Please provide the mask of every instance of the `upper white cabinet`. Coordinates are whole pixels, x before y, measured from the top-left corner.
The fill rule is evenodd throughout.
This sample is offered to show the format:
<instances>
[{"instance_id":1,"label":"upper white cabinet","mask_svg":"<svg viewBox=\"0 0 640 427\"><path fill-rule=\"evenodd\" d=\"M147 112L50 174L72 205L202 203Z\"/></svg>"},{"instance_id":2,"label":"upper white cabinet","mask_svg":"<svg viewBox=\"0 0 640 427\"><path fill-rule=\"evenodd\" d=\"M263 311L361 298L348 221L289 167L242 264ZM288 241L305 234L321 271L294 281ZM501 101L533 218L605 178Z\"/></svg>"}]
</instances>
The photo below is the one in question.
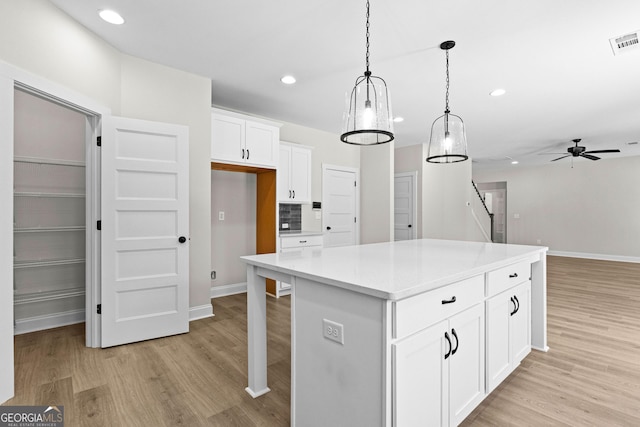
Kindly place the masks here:
<instances>
[{"instance_id":1,"label":"upper white cabinet","mask_svg":"<svg viewBox=\"0 0 640 427\"><path fill-rule=\"evenodd\" d=\"M294 203L298 204L311 203L311 160L312 152L311 148L297 144L292 144L281 142L279 153L280 159L277 174L278 202L283 203Z\"/></svg>"},{"instance_id":2,"label":"upper white cabinet","mask_svg":"<svg viewBox=\"0 0 640 427\"><path fill-rule=\"evenodd\" d=\"M211 160L216 162L263 167L273 169L278 167L279 125L274 122L269 122L236 113L213 109L212 120Z\"/></svg>"}]
</instances>

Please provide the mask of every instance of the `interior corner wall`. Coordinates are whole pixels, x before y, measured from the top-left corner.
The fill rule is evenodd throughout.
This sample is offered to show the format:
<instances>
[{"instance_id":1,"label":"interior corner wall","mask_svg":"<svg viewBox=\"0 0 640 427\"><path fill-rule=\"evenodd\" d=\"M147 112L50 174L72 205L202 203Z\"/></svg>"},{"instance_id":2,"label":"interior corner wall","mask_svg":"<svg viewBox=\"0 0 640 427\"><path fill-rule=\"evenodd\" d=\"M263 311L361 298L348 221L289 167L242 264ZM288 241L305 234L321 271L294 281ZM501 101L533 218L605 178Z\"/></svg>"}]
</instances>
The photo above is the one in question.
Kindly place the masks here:
<instances>
[{"instance_id":1,"label":"interior corner wall","mask_svg":"<svg viewBox=\"0 0 640 427\"><path fill-rule=\"evenodd\" d=\"M149 120L189 125L190 131L190 307L197 307L210 304L210 175L210 122L211 92L209 79L125 55L118 51L47 1L43 0L0 1L0 14L2 21L0 28L0 39L11 42L0 43L0 60L22 69L32 74L68 88L110 109L113 114ZM12 171L11 158L3 158L0 169L6 167Z\"/></svg>"},{"instance_id":2,"label":"interior corner wall","mask_svg":"<svg viewBox=\"0 0 640 427\"><path fill-rule=\"evenodd\" d=\"M361 182L360 228L362 244L394 241L394 233L394 141L386 144L362 147L360 148Z\"/></svg>"},{"instance_id":3,"label":"interior corner wall","mask_svg":"<svg viewBox=\"0 0 640 427\"><path fill-rule=\"evenodd\" d=\"M581 159L575 160L572 169L568 162L556 162L545 165L473 172L476 183L506 181L508 197L507 208L507 239L509 243L548 246L551 252L565 253L571 255L608 259L630 260L640 262L640 246L637 241L640 234L640 187L638 179L640 168L640 156L598 160L597 162Z\"/></svg>"},{"instance_id":4,"label":"interior corner wall","mask_svg":"<svg viewBox=\"0 0 640 427\"><path fill-rule=\"evenodd\" d=\"M419 144L410 146L396 148L394 154L394 174L406 172L417 172L416 186L417 200L417 217L414 219L417 226L417 234L418 238L422 238L423 234L422 214L423 210L422 180L423 176L423 169L426 157L424 155L424 144Z\"/></svg>"},{"instance_id":5,"label":"interior corner wall","mask_svg":"<svg viewBox=\"0 0 640 427\"><path fill-rule=\"evenodd\" d=\"M471 161L441 164L425 162L422 181L423 211L422 217L424 238L431 238L457 240L474 240L471 236L475 235L472 229L474 225L468 204L471 194Z\"/></svg>"},{"instance_id":6,"label":"interior corner wall","mask_svg":"<svg viewBox=\"0 0 640 427\"><path fill-rule=\"evenodd\" d=\"M353 168L360 168L360 151L359 147L341 142L338 134L335 134L285 122L280 129L280 140L312 147L312 165L311 175L312 189L311 193L312 201L322 201L322 163ZM316 217L311 205L302 205L302 230L322 232L322 219Z\"/></svg>"}]
</instances>

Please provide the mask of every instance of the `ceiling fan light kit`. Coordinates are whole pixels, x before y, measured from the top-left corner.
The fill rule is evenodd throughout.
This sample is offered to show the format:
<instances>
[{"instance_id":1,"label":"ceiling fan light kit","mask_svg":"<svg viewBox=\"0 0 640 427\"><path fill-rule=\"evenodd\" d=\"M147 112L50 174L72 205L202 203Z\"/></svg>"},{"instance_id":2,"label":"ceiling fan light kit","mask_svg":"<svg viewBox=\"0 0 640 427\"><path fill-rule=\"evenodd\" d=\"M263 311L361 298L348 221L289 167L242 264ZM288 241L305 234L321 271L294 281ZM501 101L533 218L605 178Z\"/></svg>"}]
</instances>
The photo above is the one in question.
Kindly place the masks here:
<instances>
[{"instance_id":1,"label":"ceiling fan light kit","mask_svg":"<svg viewBox=\"0 0 640 427\"><path fill-rule=\"evenodd\" d=\"M440 48L446 52L446 85L445 108L444 114L436 119L433 123L431 129L431 134L426 161L430 163L454 163L468 160L467 149L466 135L463 121L460 117L451 113L449 107L449 50L455 46L455 41L446 41L440 44Z\"/></svg>"},{"instance_id":2,"label":"ceiling fan light kit","mask_svg":"<svg viewBox=\"0 0 640 427\"><path fill-rule=\"evenodd\" d=\"M341 141L349 144L360 145L374 145L387 143L394 139L393 128L393 119L388 88L385 81L381 78L373 75L369 68L369 14L370 5L368 0L366 4L366 69L363 75L357 78L354 86L346 100L346 106L343 121L343 132L340 137Z\"/></svg>"}]
</instances>

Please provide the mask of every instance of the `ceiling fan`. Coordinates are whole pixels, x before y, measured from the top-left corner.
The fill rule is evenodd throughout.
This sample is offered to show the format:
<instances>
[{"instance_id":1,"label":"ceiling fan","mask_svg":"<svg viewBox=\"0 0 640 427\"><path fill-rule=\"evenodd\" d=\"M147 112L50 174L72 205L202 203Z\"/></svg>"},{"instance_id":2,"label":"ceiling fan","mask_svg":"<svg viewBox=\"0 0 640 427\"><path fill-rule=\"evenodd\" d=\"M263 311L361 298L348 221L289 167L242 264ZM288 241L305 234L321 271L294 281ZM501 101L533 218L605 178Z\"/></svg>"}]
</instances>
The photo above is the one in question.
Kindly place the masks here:
<instances>
[{"instance_id":1,"label":"ceiling fan","mask_svg":"<svg viewBox=\"0 0 640 427\"><path fill-rule=\"evenodd\" d=\"M592 160L598 160L601 158L593 155L593 154L610 153L618 153L621 151L618 149L612 149L598 150L586 151L586 147L582 146L577 145L582 140L578 138L571 141L576 145L566 148L568 153L550 161L556 161L570 156L575 157L583 157ZM560 153L547 153L550 154L562 154Z\"/></svg>"}]
</instances>

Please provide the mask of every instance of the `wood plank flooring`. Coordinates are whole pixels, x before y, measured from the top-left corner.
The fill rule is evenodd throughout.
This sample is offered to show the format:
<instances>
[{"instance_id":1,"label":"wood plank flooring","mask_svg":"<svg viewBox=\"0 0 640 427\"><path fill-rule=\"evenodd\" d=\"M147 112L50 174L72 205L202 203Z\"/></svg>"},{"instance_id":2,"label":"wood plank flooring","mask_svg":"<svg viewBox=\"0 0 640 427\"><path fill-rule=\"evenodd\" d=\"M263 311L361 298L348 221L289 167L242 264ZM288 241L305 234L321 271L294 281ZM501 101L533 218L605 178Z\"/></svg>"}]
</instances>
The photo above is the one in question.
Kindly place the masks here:
<instances>
[{"instance_id":1,"label":"wood plank flooring","mask_svg":"<svg viewBox=\"0 0 640 427\"><path fill-rule=\"evenodd\" d=\"M66 426L289 426L290 386L290 298L268 299L268 369L270 393L253 400L246 392L246 295L236 295L214 300L216 317L192 322L188 334L106 349L84 348L84 324L16 336L16 395L6 405L65 405ZM640 426L640 264L548 257L548 353L533 351L513 374L489 396L464 422L463 426Z\"/></svg>"}]
</instances>

